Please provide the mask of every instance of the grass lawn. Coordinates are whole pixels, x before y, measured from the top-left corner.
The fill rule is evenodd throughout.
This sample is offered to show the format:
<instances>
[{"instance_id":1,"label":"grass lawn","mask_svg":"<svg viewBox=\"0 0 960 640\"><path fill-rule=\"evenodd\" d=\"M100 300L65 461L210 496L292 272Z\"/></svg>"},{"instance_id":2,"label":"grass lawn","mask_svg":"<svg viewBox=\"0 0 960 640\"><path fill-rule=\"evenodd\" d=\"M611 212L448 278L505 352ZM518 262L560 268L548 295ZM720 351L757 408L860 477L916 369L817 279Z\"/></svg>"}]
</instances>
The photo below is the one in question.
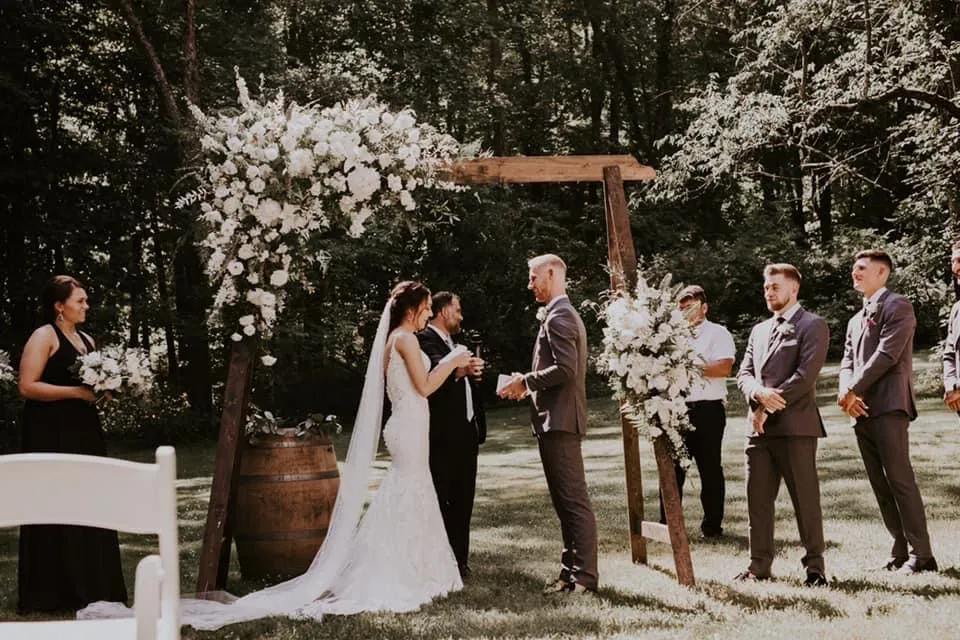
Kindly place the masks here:
<instances>
[{"instance_id":1,"label":"grass lawn","mask_svg":"<svg viewBox=\"0 0 960 640\"><path fill-rule=\"evenodd\" d=\"M541 586L556 575L560 546L559 527L549 499L525 407L491 411L489 440L482 448L472 542L472 578L463 591L414 613L328 617L321 624L272 619L236 625L207 634L184 628L184 638L549 638L559 637L730 638L844 638L960 638L960 422L934 399L921 402L921 417L911 427L912 458L926 506L935 553L942 568L939 574L907 577L870 570L886 558L891 544L860 462L852 430L832 404L836 386L836 366L824 371L821 402L829 436L821 442L819 457L830 587L814 589L802 587L802 551L786 489L777 501L778 554L771 583L739 584L730 579L748 565L743 460L744 426L742 404L733 393L724 445L727 492L726 536L719 542L699 542L699 478L694 470L688 479L685 509L697 582L695 589L679 587L674 578L671 552L667 546L649 543L649 566L632 565L629 554L621 442L615 404L602 398L590 402L591 432L583 445L589 484L599 528L601 589L596 597L570 599L541 597ZM178 450L182 584L184 594L193 590L213 464L213 444ZM0 530L0 620L14 617L16 596L16 530ZM154 538L121 535L124 565L131 594L136 561L154 549ZM656 507L656 474L651 447L641 443L648 519ZM242 594L259 586L241 581L235 566L228 589ZM136 450L122 455L131 459L150 460L153 452ZM347 440L343 436L337 444L338 455L345 455ZM379 478L388 461L382 455L377 464Z\"/></svg>"}]
</instances>

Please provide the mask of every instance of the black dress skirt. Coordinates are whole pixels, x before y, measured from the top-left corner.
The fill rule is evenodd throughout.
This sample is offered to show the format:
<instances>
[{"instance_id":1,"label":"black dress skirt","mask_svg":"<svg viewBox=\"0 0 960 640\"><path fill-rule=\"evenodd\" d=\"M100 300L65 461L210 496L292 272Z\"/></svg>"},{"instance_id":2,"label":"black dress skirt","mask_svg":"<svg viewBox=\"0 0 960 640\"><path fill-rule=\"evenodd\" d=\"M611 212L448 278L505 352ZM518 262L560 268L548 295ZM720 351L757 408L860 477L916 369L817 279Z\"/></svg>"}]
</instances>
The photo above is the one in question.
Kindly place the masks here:
<instances>
[{"instance_id":1,"label":"black dress skirt","mask_svg":"<svg viewBox=\"0 0 960 640\"><path fill-rule=\"evenodd\" d=\"M18 577L19 613L64 613L78 610L90 603L100 600L126 602L127 593L122 572L117 532L98 528L63 525L29 525L20 527ZM105 440L96 407L82 400L69 399L53 401L27 400L24 411L22 446L24 452L50 452L106 456ZM79 355L76 348L54 324L60 347L48 360L41 378L44 383L60 386L80 386L80 379L71 370ZM88 352L93 346L81 335Z\"/></svg>"}]
</instances>

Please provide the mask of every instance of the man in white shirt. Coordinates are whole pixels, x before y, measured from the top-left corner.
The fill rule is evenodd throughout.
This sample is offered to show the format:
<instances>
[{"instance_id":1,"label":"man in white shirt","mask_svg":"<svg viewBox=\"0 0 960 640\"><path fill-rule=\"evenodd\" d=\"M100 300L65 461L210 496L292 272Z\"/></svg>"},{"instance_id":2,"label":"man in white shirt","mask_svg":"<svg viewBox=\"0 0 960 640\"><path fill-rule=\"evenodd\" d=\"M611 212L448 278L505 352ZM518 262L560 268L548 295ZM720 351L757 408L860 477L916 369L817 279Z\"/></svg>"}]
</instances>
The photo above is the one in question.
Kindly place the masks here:
<instances>
[{"instance_id":1,"label":"man in white shirt","mask_svg":"<svg viewBox=\"0 0 960 640\"><path fill-rule=\"evenodd\" d=\"M725 407L726 393L726 378L731 374L736 352L732 336L725 327L707 320L708 305L704 289L696 284L683 289L678 296L678 306L695 330L695 349L702 362L704 377L702 383L692 390L687 400L688 414L695 430L686 434L684 438L688 452L696 464L701 480L700 498L703 510L701 530L704 539L716 538L723 534L722 523L724 513L725 485L721 456L722 441L726 423ZM678 463L676 473L681 500L686 473ZM661 522L667 522L661 499Z\"/></svg>"}]
</instances>

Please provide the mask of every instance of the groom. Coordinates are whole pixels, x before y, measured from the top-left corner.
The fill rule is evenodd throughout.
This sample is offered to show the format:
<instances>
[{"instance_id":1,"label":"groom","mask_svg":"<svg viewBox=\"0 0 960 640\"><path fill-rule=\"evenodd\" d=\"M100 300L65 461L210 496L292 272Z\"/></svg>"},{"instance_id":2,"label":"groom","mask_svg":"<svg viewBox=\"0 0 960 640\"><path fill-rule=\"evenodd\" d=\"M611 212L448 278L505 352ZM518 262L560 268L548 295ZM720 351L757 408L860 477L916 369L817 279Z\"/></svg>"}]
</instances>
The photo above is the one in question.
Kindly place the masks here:
<instances>
[{"instance_id":1,"label":"groom","mask_svg":"<svg viewBox=\"0 0 960 640\"><path fill-rule=\"evenodd\" d=\"M581 594L595 591L598 583L596 521L588 495L581 449L581 442L586 430L586 407L585 378L587 363L587 344L584 324L566 295L566 265L557 255L547 254L529 260L529 288L534 294L536 301L545 305L546 314L539 332L533 355L533 370L525 374L515 373L508 384L499 390L500 397L518 400L530 395L533 432L538 440L540 456L552 502L560 520L563 543L560 577L545 589L545 593Z\"/></svg>"},{"instance_id":2,"label":"groom","mask_svg":"<svg viewBox=\"0 0 960 640\"><path fill-rule=\"evenodd\" d=\"M471 572L468 562L469 554L469 535L476 485L478 446L484 442L486 435L485 415L478 384L483 368L483 361L472 357L470 366L454 371L437 391L429 396L430 422L429 438L430 444L429 465L449 542L457 561L461 577L466 580ZM417 334L421 349L431 360L432 369L453 349L452 337L460 331L463 318L459 296L442 290L432 296L432 318L428 326Z\"/></svg>"}]
</instances>

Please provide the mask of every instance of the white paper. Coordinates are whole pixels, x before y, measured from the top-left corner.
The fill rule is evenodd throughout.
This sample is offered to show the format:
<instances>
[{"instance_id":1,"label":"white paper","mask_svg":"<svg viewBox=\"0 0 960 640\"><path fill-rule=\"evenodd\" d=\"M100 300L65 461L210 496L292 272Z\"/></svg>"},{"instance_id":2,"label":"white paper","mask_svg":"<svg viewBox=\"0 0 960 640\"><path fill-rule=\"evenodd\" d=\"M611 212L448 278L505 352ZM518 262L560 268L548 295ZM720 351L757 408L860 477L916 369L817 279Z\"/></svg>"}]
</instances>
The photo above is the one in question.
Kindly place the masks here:
<instances>
[{"instance_id":1,"label":"white paper","mask_svg":"<svg viewBox=\"0 0 960 640\"><path fill-rule=\"evenodd\" d=\"M440 364L444 363L459 356L461 354L467 351L467 347L460 345L456 345L451 351L450 353L445 356L441 359Z\"/></svg>"},{"instance_id":2,"label":"white paper","mask_svg":"<svg viewBox=\"0 0 960 640\"><path fill-rule=\"evenodd\" d=\"M498 393L511 382L513 377L503 374L499 374L497 380L496 388L496 392Z\"/></svg>"}]
</instances>

